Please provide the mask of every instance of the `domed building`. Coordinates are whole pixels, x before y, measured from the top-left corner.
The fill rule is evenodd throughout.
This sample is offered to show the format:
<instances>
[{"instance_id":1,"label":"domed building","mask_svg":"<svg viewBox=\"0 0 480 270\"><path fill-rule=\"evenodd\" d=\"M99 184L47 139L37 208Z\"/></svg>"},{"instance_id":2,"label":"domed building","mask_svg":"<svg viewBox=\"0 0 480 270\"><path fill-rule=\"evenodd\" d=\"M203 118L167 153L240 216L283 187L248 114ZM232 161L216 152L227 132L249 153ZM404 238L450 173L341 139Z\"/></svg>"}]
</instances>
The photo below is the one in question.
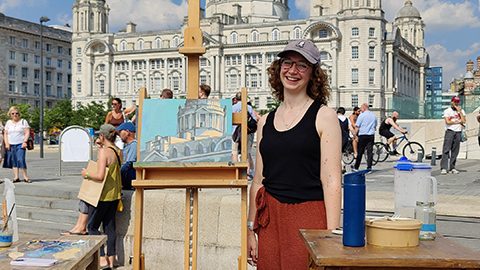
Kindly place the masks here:
<instances>
[{"instance_id":1,"label":"domed building","mask_svg":"<svg viewBox=\"0 0 480 270\"><path fill-rule=\"evenodd\" d=\"M400 9L394 22L386 22L381 0L310 0L310 15L305 19L289 20L288 0L239 1L227 0L207 0L201 17L200 26L203 32L203 42L206 52L200 59L200 83L211 85L213 98L230 98L243 87L248 87L249 97L256 108L265 109L273 100L268 82L267 68L289 41L297 39L311 39L321 51L322 67L329 75L332 92L329 102L330 107L345 107L348 111L363 103L370 103L372 111L381 117L393 108L393 98L409 99L417 103L425 97L425 69L430 64L424 45L424 24L418 11L409 1ZM139 87L146 87L150 98L159 98L164 87L173 90L175 97L186 96L186 57L177 51L183 44L183 30L186 26L187 19L179 29L137 32L135 22L128 22L125 30L118 33L109 33L108 26L109 7L106 0L76 0L72 8L74 16L72 55L73 75L72 100L76 103L88 103L92 101L107 101L110 95L121 98L127 107L137 104Z\"/></svg>"}]
</instances>

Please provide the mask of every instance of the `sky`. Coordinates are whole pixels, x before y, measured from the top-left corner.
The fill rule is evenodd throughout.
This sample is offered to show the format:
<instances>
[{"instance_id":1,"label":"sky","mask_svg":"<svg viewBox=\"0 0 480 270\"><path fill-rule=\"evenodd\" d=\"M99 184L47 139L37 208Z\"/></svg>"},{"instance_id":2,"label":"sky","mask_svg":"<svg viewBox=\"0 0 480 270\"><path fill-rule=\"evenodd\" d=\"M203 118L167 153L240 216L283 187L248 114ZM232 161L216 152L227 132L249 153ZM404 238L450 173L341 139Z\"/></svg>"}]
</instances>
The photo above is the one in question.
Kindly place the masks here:
<instances>
[{"instance_id":1,"label":"sky","mask_svg":"<svg viewBox=\"0 0 480 270\"><path fill-rule=\"evenodd\" d=\"M449 84L453 78L459 78L466 73L466 61L471 60L475 62L480 53L480 0L412 0L413 4L419 11L426 26L425 33L425 45L430 57L430 66L442 66L444 73L444 89L449 88ZM105 0L110 8L110 31L115 32L126 27L126 23L131 21L137 24L137 31L172 29L178 29L184 17L188 12L188 2L184 0ZM33 22L38 22L40 17L47 16L52 20L45 25L63 25L67 23L72 26L72 10L73 0L0 0L0 11L6 15ZM290 19L299 19L306 18L309 13L309 0L290 0ZM393 22L398 10L404 6L405 0L383 0L383 8L387 21ZM201 6L204 6L205 0L201 0Z\"/></svg>"}]
</instances>

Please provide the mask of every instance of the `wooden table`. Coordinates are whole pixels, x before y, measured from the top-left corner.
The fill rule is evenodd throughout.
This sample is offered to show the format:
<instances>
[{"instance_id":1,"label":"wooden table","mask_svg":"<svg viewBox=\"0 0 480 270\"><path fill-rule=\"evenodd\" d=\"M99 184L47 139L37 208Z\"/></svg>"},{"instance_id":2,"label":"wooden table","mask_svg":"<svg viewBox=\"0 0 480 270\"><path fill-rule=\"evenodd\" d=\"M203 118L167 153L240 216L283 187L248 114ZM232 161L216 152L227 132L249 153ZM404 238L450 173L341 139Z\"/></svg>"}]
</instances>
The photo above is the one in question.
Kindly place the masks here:
<instances>
[{"instance_id":1,"label":"wooden table","mask_svg":"<svg viewBox=\"0 0 480 270\"><path fill-rule=\"evenodd\" d=\"M46 236L20 235L18 241L14 243L10 247L0 248L0 270L9 269L26 269L30 270L39 269L60 269L65 270L69 269L84 270L82 269L93 270L98 270L100 267L100 247L107 241L107 236L102 235L98 236ZM57 252L53 251L47 254L41 256L38 258L55 258L60 262L56 265L48 268L40 267L11 266L10 263L14 258L21 257L29 257L28 255L39 249L31 247L27 249L28 243L35 240L46 241L69 241L76 242L82 240L86 242L71 249L66 248L63 252Z\"/></svg>"},{"instance_id":2,"label":"wooden table","mask_svg":"<svg viewBox=\"0 0 480 270\"><path fill-rule=\"evenodd\" d=\"M363 269L448 269L480 269L480 253L470 249L438 234L434 241L420 241L418 247L396 248L391 248L366 245L363 247L351 247L343 246L342 241L342 235L334 235L331 231L315 230L300 230L299 233L302 240L309 253L308 258L309 258L308 269L340 269L344 270Z\"/></svg>"}]
</instances>

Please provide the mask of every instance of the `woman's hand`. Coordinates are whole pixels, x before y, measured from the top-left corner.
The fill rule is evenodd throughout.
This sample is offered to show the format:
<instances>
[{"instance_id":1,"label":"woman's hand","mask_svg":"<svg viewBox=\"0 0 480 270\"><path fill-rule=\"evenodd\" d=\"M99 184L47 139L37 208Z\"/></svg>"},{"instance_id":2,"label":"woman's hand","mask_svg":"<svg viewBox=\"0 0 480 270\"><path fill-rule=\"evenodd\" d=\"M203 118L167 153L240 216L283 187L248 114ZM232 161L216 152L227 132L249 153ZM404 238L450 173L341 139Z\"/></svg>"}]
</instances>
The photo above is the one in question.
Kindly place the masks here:
<instances>
[{"instance_id":1,"label":"woman's hand","mask_svg":"<svg viewBox=\"0 0 480 270\"><path fill-rule=\"evenodd\" d=\"M26 149L27 145L26 141L25 143L24 141L21 146L22 149Z\"/></svg>"},{"instance_id":2,"label":"woman's hand","mask_svg":"<svg viewBox=\"0 0 480 270\"><path fill-rule=\"evenodd\" d=\"M255 266L257 266L258 253L258 249L257 240L254 232L253 232L248 229L247 236L247 261L250 265Z\"/></svg>"},{"instance_id":3,"label":"woman's hand","mask_svg":"<svg viewBox=\"0 0 480 270\"><path fill-rule=\"evenodd\" d=\"M5 143L5 149L8 151L10 151L10 144L9 143Z\"/></svg>"},{"instance_id":4,"label":"woman's hand","mask_svg":"<svg viewBox=\"0 0 480 270\"><path fill-rule=\"evenodd\" d=\"M86 175L88 171L87 171L84 167L81 173L83 178L86 179Z\"/></svg>"}]
</instances>

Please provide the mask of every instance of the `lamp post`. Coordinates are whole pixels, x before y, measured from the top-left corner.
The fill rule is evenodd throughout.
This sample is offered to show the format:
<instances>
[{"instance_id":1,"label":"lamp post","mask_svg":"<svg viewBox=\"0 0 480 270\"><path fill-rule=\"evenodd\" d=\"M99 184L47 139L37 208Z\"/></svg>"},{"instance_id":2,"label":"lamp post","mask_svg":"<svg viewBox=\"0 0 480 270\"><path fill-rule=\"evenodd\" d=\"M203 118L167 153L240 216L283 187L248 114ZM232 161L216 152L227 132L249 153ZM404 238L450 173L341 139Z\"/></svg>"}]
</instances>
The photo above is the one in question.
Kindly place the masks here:
<instances>
[{"instance_id":1,"label":"lamp post","mask_svg":"<svg viewBox=\"0 0 480 270\"><path fill-rule=\"evenodd\" d=\"M40 140L40 158L44 157L43 145L44 141L43 130L43 116L44 110L43 106L44 102L44 83L43 79L44 75L43 54L43 23L51 20L48 17L44 16L40 18L40 82L41 80L40 89L40 117L39 121L40 127L39 126L40 132L39 136Z\"/></svg>"}]
</instances>

